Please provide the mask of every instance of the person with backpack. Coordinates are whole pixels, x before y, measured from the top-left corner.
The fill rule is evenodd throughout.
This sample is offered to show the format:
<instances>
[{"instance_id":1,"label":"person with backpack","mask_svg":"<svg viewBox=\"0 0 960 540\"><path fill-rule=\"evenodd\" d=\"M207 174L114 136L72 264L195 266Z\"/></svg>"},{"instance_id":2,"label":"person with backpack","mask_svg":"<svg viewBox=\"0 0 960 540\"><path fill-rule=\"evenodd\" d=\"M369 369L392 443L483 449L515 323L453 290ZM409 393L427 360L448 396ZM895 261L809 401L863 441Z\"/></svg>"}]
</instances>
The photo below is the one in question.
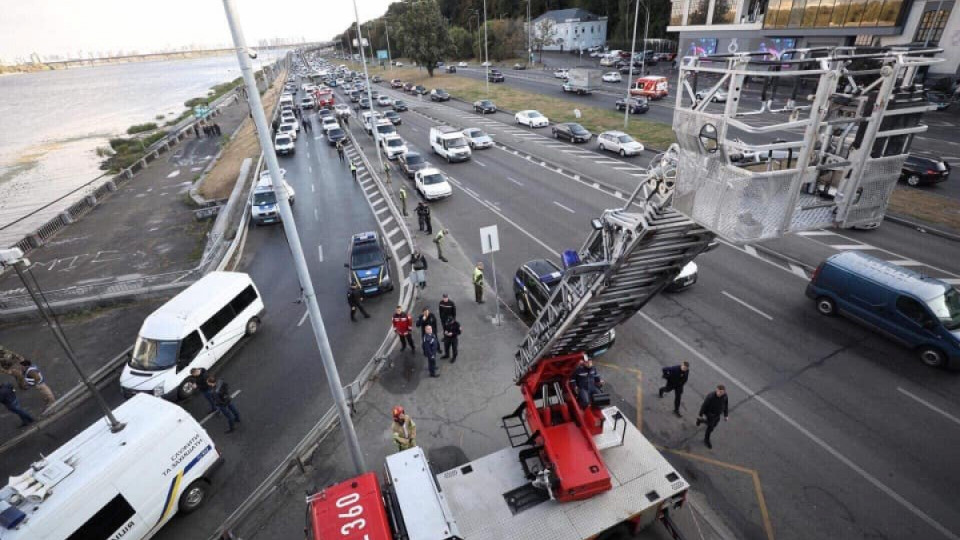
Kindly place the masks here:
<instances>
[{"instance_id":1,"label":"person with backpack","mask_svg":"<svg viewBox=\"0 0 960 540\"><path fill-rule=\"evenodd\" d=\"M29 360L23 359L20 363L23 370L23 377L25 388L32 388L37 390L44 401L45 406L45 410L52 406L56 400L55 396L50 387L46 384L45 379L40 369Z\"/></svg>"},{"instance_id":2,"label":"person with backpack","mask_svg":"<svg viewBox=\"0 0 960 540\"><path fill-rule=\"evenodd\" d=\"M227 419L228 425L228 429L224 432L229 433L234 431L235 427L235 423L240 423L239 415L235 406L232 402L232 397L230 394L229 387L226 381L220 380L210 374L207 378L207 383L213 390L213 399L216 409Z\"/></svg>"}]
</instances>

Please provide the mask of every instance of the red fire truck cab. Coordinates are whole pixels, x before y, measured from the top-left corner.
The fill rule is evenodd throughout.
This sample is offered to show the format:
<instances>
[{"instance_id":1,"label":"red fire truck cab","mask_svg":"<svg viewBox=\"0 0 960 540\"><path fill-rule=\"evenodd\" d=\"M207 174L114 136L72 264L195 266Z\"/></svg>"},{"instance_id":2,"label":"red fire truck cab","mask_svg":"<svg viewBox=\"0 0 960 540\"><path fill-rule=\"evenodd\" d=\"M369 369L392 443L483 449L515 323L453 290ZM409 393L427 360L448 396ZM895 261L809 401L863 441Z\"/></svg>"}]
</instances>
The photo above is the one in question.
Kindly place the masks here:
<instances>
[{"instance_id":1,"label":"red fire truck cab","mask_svg":"<svg viewBox=\"0 0 960 540\"><path fill-rule=\"evenodd\" d=\"M317 102L317 108L328 107L333 107L334 103L334 95L333 91L327 88L322 89L318 89L315 93L315 98Z\"/></svg>"},{"instance_id":2,"label":"red fire truck cab","mask_svg":"<svg viewBox=\"0 0 960 540\"><path fill-rule=\"evenodd\" d=\"M636 78L630 89L631 96L641 96L656 100L664 98L668 95L669 84L667 77L657 76L646 76Z\"/></svg>"}]
</instances>

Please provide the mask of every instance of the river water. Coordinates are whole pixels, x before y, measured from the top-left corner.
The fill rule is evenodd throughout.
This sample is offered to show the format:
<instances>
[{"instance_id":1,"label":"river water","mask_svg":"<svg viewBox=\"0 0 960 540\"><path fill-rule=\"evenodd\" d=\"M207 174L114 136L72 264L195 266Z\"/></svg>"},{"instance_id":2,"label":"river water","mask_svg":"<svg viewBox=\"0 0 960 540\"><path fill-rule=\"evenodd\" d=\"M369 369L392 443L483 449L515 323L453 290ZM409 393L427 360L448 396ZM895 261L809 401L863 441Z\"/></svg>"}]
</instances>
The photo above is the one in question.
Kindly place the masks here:
<instances>
[{"instance_id":1,"label":"river water","mask_svg":"<svg viewBox=\"0 0 960 540\"><path fill-rule=\"evenodd\" d=\"M95 151L98 146L107 146L109 137L123 135L130 125L151 122L161 125L181 114L188 99L206 95L211 86L237 78L240 74L235 54L182 60L132 63L0 76L0 223L0 227L12 222L102 174ZM34 216L29 222L42 223L70 204L65 201L44 216ZM10 246L9 236L24 223L0 232L0 247ZM258 60L266 64L286 51L261 51Z\"/></svg>"}]
</instances>

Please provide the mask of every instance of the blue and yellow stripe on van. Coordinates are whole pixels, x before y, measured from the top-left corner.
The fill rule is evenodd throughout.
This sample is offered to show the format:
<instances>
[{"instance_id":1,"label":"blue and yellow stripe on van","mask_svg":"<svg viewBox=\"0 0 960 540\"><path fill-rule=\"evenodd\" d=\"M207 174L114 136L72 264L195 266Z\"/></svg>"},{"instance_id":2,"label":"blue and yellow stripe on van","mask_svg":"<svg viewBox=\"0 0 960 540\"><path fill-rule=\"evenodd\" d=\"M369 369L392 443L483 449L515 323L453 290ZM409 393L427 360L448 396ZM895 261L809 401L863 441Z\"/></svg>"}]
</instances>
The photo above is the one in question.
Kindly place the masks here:
<instances>
[{"instance_id":1,"label":"blue and yellow stripe on van","mask_svg":"<svg viewBox=\"0 0 960 540\"><path fill-rule=\"evenodd\" d=\"M181 470L177 474L172 480L166 499L163 512L158 520L157 524L161 523L170 513L178 500L178 495L180 491L180 487L183 477L202 459L212 450L212 445L207 445L204 449Z\"/></svg>"}]
</instances>

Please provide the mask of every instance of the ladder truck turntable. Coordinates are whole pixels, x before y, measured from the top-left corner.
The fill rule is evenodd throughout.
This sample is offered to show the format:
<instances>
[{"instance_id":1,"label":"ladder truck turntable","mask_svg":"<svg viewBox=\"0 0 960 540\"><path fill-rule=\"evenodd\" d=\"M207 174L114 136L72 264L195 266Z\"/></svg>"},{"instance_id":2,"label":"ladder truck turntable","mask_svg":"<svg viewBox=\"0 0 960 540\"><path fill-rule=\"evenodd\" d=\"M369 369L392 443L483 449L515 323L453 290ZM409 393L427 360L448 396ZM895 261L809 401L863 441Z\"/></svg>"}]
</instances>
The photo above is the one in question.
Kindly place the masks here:
<instances>
[{"instance_id":1,"label":"ladder truck turntable","mask_svg":"<svg viewBox=\"0 0 960 540\"><path fill-rule=\"evenodd\" d=\"M371 471L308 496L308 531L317 539L600 539L630 536L658 519L674 538L681 538L669 515L684 505L690 485L604 394L596 394L587 406L579 405L571 380L587 346L636 313L718 236L739 245L821 227L849 227L881 221L914 135L926 130L921 114L931 108L913 82L919 68L939 60L930 57L936 50L840 48L791 49L774 58L766 53L740 53L682 59L673 125L678 142L658 158L621 208L607 210L591 222L592 230L579 251L565 253L565 273L516 352L516 377L523 401L502 423L511 446L435 475L422 448L416 447L386 457L382 485ZM759 106L749 106L740 99L746 86L762 87ZM792 138L768 143L744 142L773 134ZM726 103L713 103L710 97L720 89L729 95ZM699 80L707 80L706 99L696 99ZM736 158L748 153L768 157L742 162ZM785 86L789 91L785 97L776 92Z\"/></svg>"}]
</instances>

